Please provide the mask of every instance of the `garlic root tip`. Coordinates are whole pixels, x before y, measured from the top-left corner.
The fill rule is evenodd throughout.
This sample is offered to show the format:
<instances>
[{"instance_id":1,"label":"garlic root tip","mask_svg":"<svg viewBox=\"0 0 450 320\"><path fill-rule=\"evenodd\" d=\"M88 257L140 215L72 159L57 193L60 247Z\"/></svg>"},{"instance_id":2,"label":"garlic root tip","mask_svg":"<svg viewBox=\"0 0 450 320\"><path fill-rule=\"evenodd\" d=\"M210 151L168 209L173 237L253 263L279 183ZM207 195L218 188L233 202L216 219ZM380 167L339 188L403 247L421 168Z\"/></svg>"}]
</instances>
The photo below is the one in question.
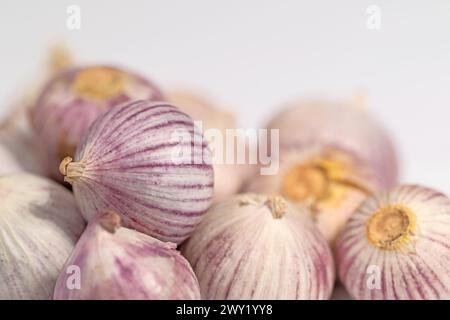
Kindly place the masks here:
<instances>
[{"instance_id":1,"label":"garlic root tip","mask_svg":"<svg viewBox=\"0 0 450 320\"><path fill-rule=\"evenodd\" d=\"M369 217L366 227L367 238L373 245L382 249L391 250L397 250L412 239L411 235L414 233L416 227L415 216L411 210L404 206L398 204L396 205L389 205L380 209Z\"/></svg>"}]
</instances>

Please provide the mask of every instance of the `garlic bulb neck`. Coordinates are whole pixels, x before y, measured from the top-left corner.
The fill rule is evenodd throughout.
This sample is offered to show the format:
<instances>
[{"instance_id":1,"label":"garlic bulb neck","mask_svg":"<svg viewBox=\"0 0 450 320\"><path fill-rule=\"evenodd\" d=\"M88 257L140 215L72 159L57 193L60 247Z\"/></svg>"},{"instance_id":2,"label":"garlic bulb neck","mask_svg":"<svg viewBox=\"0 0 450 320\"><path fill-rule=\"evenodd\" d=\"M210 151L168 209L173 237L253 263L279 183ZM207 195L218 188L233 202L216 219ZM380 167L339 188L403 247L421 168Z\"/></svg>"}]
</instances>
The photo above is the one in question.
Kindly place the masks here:
<instances>
[{"instance_id":1,"label":"garlic bulb neck","mask_svg":"<svg viewBox=\"0 0 450 320\"><path fill-rule=\"evenodd\" d=\"M64 176L64 181L65 181L71 184L78 178L82 176L84 171L85 165L83 162L73 162L73 159L70 157L65 157L61 162L59 168L60 173Z\"/></svg>"},{"instance_id":2,"label":"garlic bulb neck","mask_svg":"<svg viewBox=\"0 0 450 320\"><path fill-rule=\"evenodd\" d=\"M282 197L274 195L274 196L269 197L267 201L266 200L266 204L270 209L275 220L276 219L281 219L284 215L286 213L287 207L288 207L286 202Z\"/></svg>"},{"instance_id":3,"label":"garlic bulb neck","mask_svg":"<svg viewBox=\"0 0 450 320\"><path fill-rule=\"evenodd\" d=\"M403 244L409 240L415 228L415 216L410 209L400 205L389 205L372 214L367 223L366 230L368 240L375 246L382 249L391 250L399 249Z\"/></svg>"}]
</instances>

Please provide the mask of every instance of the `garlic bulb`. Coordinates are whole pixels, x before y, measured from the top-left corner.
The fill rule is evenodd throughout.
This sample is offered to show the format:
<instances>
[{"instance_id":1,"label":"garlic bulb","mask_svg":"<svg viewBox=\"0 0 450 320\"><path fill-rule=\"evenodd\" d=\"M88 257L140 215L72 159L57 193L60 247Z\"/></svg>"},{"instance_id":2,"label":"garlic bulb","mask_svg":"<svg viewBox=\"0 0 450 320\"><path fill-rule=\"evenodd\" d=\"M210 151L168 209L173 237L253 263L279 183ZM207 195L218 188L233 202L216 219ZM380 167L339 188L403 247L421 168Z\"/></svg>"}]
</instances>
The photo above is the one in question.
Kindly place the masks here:
<instances>
[{"instance_id":1,"label":"garlic bulb","mask_svg":"<svg viewBox=\"0 0 450 320\"><path fill-rule=\"evenodd\" d=\"M435 190L419 186L407 185L395 188L392 192L381 194L368 199L350 219L337 244L337 254L339 275L348 292L356 299L450 299L450 222L450 199Z\"/></svg>"},{"instance_id":2,"label":"garlic bulb","mask_svg":"<svg viewBox=\"0 0 450 320\"><path fill-rule=\"evenodd\" d=\"M235 116L231 112L225 111L214 105L214 103L206 98L192 92L180 90L176 90L167 92L167 100L180 108L180 110L188 114L192 118L203 122L203 129L215 128L224 132L227 129L236 127L236 121Z\"/></svg>"},{"instance_id":3,"label":"garlic bulb","mask_svg":"<svg viewBox=\"0 0 450 320\"><path fill-rule=\"evenodd\" d=\"M176 244L162 242L158 240L133 230L121 227L119 214L111 212L105 212L97 215L92 219L62 271L56 285L54 299L143 299L147 300L178 299L200 299L199 286L191 267L184 257L176 250Z\"/></svg>"},{"instance_id":4,"label":"garlic bulb","mask_svg":"<svg viewBox=\"0 0 450 320\"><path fill-rule=\"evenodd\" d=\"M305 209L301 210L291 205L279 196L269 197L253 194L241 194L211 208L190 239L182 246L182 251L192 265L200 284L202 298L209 299L326 299L330 297L334 282L334 266L331 252L326 242L309 218Z\"/></svg>"},{"instance_id":5,"label":"garlic bulb","mask_svg":"<svg viewBox=\"0 0 450 320\"><path fill-rule=\"evenodd\" d=\"M161 100L163 96L157 87L141 76L125 70L110 66L90 66L81 68L74 68L60 73L49 82L41 93L33 110L33 122L41 145L45 147L47 169L50 176L56 179L62 179L57 170L59 162L66 156L73 156L81 139L95 119L104 113L114 105L133 100L142 99Z\"/></svg>"},{"instance_id":6,"label":"garlic bulb","mask_svg":"<svg viewBox=\"0 0 450 320\"><path fill-rule=\"evenodd\" d=\"M99 210L113 210L121 214L125 226L132 228L164 241L180 243L188 237L200 221L210 204L213 192L213 170L209 160L211 156L206 144L190 118L175 107L164 103L154 103L150 101L137 101L132 103L115 106L106 114L95 122L83 142L78 148L74 161L69 157L62 161L60 169L66 181L72 184L75 196L85 218L89 220Z\"/></svg>"},{"instance_id":7,"label":"garlic bulb","mask_svg":"<svg viewBox=\"0 0 450 320\"><path fill-rule=\"evenodd\" d=\"M199 95L186 91L176 90L167 92L168 101L179 107L182 111L186 113L195 121L202 121L202 130L216 129L220 130L224 137L227 129L234 129L237 127L235 118L233 114L217 108L212 102ZM214 187L214 192L213 203L217 203L227 199L231 195L237 193L240 189L245 179L246 175L249 171L249 165L227 164L223 163L222 159L219 159L216 153L219 146L212 148L212 158L215 176ZM213 141L207 141L210 145L216 143ZM223 147L220 154L224 154Z\"/></svg>"},{"instance_id":8,"label":"garlic bulb","mask_svg":"<svg viewBox=\"0 0 450 320\"><path fill-rule=\"evenodd\" d=\"M279 194L295 204L308 207L312 217L321 232L329 243L333 243L336 237L342 229L348 219L367 196L369 194L378 189L377 182L371 171L362 160L336 149L312 146L300 151L293 150L291 151L281 150L280 168L278 173L274 175L259 176L253 179L250 184L246 186L246 191L267 194Z\"/></svg>"},{"instance_id":9,"label":"garlic bulb","mask_svg":"<svg viewBox=\"0 0 450 320\"><path fill-rule=\"evenodd\" d=\"M373 116L364 110L352 104L338 101L312 100L295 102L290 104L270 121L268 129L280 129L280 149L302 149L310 145L322 145L353 154L364 161L374 173L374 176L378 179L378 183L382 188L389 189L397 183L397 157L392 143L389 137Z\"/></svg>"},{"instance_id":10,"label":"garlic bulb","mask_svg":"<svg viewBox=\"0 0 450 320\"><path fill-rule=\"evenodd\" d=\"M84 228L84 221L78 210L73 196L68 190L52 181L29 174L0 175L0 299L52 299L53 291L59 272L72 251L76 242Z\"/></svg>"},{"instance_id":11,"label":"garlic bulb","mask_svg":"<svg viewBox=\"0 0 450 320\"><path fill-rule=\"evenodd\" d=\"M43 155L36 141L29 117L29 110L27 105L21 103L18 105L14 105L13 112L0 126L0 175L3 174L24 172L28 172L40 175L45 175L45 170L39 160Z\"/></svg>"}]
</instances>

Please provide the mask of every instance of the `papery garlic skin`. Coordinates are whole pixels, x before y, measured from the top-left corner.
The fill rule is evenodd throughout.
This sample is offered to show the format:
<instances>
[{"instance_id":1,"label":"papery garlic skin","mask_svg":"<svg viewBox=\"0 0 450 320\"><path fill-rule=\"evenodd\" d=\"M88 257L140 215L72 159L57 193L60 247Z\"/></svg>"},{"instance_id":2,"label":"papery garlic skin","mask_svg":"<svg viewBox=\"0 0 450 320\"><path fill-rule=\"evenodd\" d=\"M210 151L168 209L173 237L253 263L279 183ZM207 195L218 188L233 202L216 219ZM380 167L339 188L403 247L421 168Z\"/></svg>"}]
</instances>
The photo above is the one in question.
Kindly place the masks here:
<instances>
[{"instance_id":1,"label":"papery garlic skin","mask_svg":"<svg viewBox=\"0 0 450 320\"><path fill-rule=\"evenodd\" d=\"M334 265L331 252L325 240L309 218L308 213L293 206L280 197L269 197L253 194L241 194L211 208L205 218L189 240L182 246L182 251L192 265L200 284L202 298L207 299L328 299L333 289L334 281Z\"/></svg>"},{"instance_id":2,"label":"papery garlic skin","mask_svg":"<svg viewBox=\"0 0 450 320\"><path fill-rule=\"evenodd\" d=\"M41 150L37 144L36 139L29 116L29 109L24 100L20 105L14 106L12 114L7 117L0 126L0 175L14 173L27 172L39 175L45 175L45 169L40 160L43 155Z\"/></svg>"},{"instance_id":3,"label":"papery garlic skin","mask_svg":"<svg viewBox=\"0 0 450 320\"><path fill-rule=\"evenodd\" d=\"M450 299L450 199L441 193L429 188L415 185L406 185L395 188L392 192L381 194L366 200L357 212L352 216L337 243L337 262L340 279L353 298L360 299Z\"/></svg>"},{"instance_id":4,"label":"papery garlic skin","mask_svg":"<svg viewBox=\"0 0 450 320\"><path fill-rule=\"evenodd\" d=\"M114 213L101 213L92 219L62 271L57 282L54 295L54 299L98 300L102 299L115 300L179 300L201 299L198 282L188 262L176 249L176 244L170 243L165 243L131 229L120 227L120 217ZM80 276L79 283L74 282L73 276ZM79 270L79 274L75 274L72 270Z\"/></svg>"},{"instance_id":5,"label":"papery garlic skin","mask_svg":"<svg viewBox=\"0 0 450 320\"><path fill-rule=\"evenodd\" d=\"M55 282L62 267L72 251L76 242L84 229L85 225L83 218L77 208L74 197L68 190L52 181L29 174L13 174L0 176L0 299L52 299Z\"/></svg>"},{"instance_id":6,"label":"papery garlic skin","mask_svg":"<svg viewBox=\"0 0 450 320\"><path fill-rule=\"evenodd\" d=\"M281 167L276 175L263 175L255 177L244 189L248 192L262 193L267 195L278 194L295 204L302 207L308 207L311 218L329 243L333 244L337 236L349 218L368 195L381 188L377 185L377 180L368 166L361 160L352 155L330 148L325 148L318 146L305 147L302 151L292 150L281 150L279 162Z\"/></svg>"},{"instance_id":7,"label":"papery garlic skin","mask_svg":"<svg viewBox=\"0 0 450 320\"><path fill-rule=\"evenodd\" d=\"M133 100L146 99L157 101L164 99L161 91L152 83L143 77L130 71L111 66L98 65L71 69L60 73L48 82L38 98L32 113L34 126L41 145L45 147L46 155L45 161L48 173L52 178L61 180L58 170L59 163L66 156L73 157L77 146L82 138L96 118L103 114L115 105Z\"/></svg>"},{"instance_id":8,"label":"papery garlic skin","mask_svg":"<svg viewBox=\"0 0 450 320\"><path fill-rule=\"evenodd\" d=\"M0 175L11 173L14 173L23 171L23 169L18 162L17 159L13 153L10 149L9 146L4 144L5 143L0 142ZM0 132L0 139L1 141L3 136Z\"/></svg>"},{"instance_id":9,"label":"papery garlic skin","mask_svg":"<svg viewBox=\"0 0 450 320\"><path fill-rule=\"evenodd\" d=\"M175 90L167 92L167 100L180 108L180 110L186 113L195 121L201 121L203 130L216 129L220 131L225 138L227 129L236 129L237 125L235 117L232 113L219 108L206 98L195 93L185 90ZM218 154L214 148L212 148L212 157L215 175L213 203L218 203L225 200L232 195L239 191L248 173L251 172L249 165L241 164L225 164L223 159L219 159ZM224 145L220 154L225 155L226 150ZM209 141L209 143L214 143L214 141Z\"/></svg>"},{"instance_id":10,"label":"papery garlic skin","mask_svg":"<svg viewBox=\"0 0 450 320\"><path fill-rule=\"evenodd\" d=\"M213 169L210 163L211 155L206 142L196 128L191 118L174 107L166 103L156 103L149 101L137 101L132 103L116 106L94 123L83 142L78 148L74 161L69 158L63 161L60 168L67 182L71 183L78 203L85 218L89 221L98 210L113 210L121 214L124 226L132 228L161 240L180 243L188 237L202 218L210 204L213 193Z\"/></svg>"},{"instance_id":11,"label":"papery garlic skin","mask_svg":"<svg viewBox=\"0 0 450 320\"><path fill-rule=\"evenodd\" d=\"M384 129L369 112L360 106L343 101L321 100L308 100L293 102L285 106L285 109L275 116L268 125L268 129L280 129L280 149L302 149L311 145L322 145L354 154L368 165L374 173L381 187L388 190L396 184L398 177L398 171L397 156L391 139Z\"/></svg>"}]
</instances>

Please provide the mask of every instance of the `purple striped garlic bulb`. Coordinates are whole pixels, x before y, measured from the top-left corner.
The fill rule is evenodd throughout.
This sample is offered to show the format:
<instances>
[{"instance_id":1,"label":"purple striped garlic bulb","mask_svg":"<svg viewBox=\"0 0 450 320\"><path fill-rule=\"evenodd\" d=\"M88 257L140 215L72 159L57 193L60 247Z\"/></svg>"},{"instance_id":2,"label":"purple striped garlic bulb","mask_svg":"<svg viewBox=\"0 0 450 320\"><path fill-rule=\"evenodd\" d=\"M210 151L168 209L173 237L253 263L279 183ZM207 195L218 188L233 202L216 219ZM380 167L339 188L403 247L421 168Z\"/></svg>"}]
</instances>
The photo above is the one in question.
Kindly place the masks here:
<instances>
[{"instance_id":1,"label":"purple striped garlic bulb","mask_svg":"<svg viewBox=\"0 0 450 320\"><path fill-rule=\"evenodd\" d=\"M147 99L158 101L163 99L161 92L155 85L139 75L126 70L110 66L97 65L70 69L59 74L48 83L38 98L32 113L34 126L41 145L45 148L46 155L44 159L48 173L53 178L61 180L58 170L58 165L63 158L68 155L73 157L77 146L95 119L117 104L140 99Z\"/></svg>"},{"instance_id":2,"label":"purple striped garlic bulb","mask_svg":"<svg viewBox=\"0 0 450 320\"><path fill-rule=\"evenodd\" d=\"M368 164L378 181L378 185L386 190L396 185L397 179L397 156L390 138L383 128L376 120L373 115L369 113L360 106L350 103L335 101L317 100L293 102L271 120L267 127L271 129L280 129L280 150L287 149L301 150L310 145L321 145L353 154Z\"/></svg>"},{"instance_id":3,"label":"purple striped garlic bulb","mask_svg":"<svg viewBox=\"0 0 450 320\"><path fill-rule=\"evenodd\" d=\"M175 107L166 103L156 103L149 101L138 101L116 106L94 123L84 140L77 149L74 161L69 157L62 161L60 169L66 181L72 184L73 190L84 217L89 221L98 210L112 210L121 214L124 226L132 228L164 241L180 243L188 237L200 221L210 204L213 193L213 170L210 163L211 155L206 143L190 117L180 111Z\"/></svg>"},{"instance_id":4,"label":"purple striped garlic bulb","mask_svg":"<svg viewBox=\"0 0 450 320\"><path fill-rule=\"evenodd\" d=\"M268 197L255 194L241 194L211 208L190 239L182 246L182 251L191 264L199 280L202 298L207 299L328 299L332 293L334 282L334 265L331 251L325 240L309 218L306 212L290 204L278 196Z\"/></svg>"},{"instance_id":5,"label":"purple striped garlic bulb","mask_svg":"<svg viewBox=\"0 0 450 320\"><path fill-rule=\"evenodd\" d=\"M328 242L332 244L348 219L369 194L378 189L377 182L372 172L361 159L336 149L312 146L301 151L294 150L290 151L280 150L280 168L277 174L256 176L246 187L246 191L260 193L268 195L279 194L296 205L309 208L308 212L317 226Z\"/></svg>"},{"instance_id":6,"label":"purple striped garlic bulb","mask_svg":"<svg viewBox=\"0 0 450 320\"><path fill-rule=\"evenodd\" d=\"M50 180L29 174L22 173L0 176L0 300L8 299L51 299L56 281L60 271L73 249L85 226L84 220L78 209L72 193L60 185Z\"/></svg>"},{"instance_id":7,"label":"purple striped garlic bulb","mask_svg":"<svg viewBox=\"0 0 450 320\"><path fill-rule=\"evenodd\" d=\"M57 281L54 294L54 299L61 300L163 300L183 300L200 299L199 285L190 265L187 261L176 249L176 244L163 242L134 230L121 227L119 214L111 212L103 212L95 216L91 221L64 267Z\"/></svg>"},{"instance_id":8,"label":"purple striped garlic bulb","mask_svg":"<svg viewBox=\"0 0 450 320\"><path fill-rule=\"evenodd\" d=\"M450 198L432 189L415 185L404 185L396 188L390 192L375 196L367 200L350 219L337 244L337 264L340 278L349 293L356 299L450 299Z\"/></svg>"},{"instance_id":9,"label":"purple striped garlic bulb","mask_svg":"<svg viewBox=\"0 0 450 320\"><path fill-rule=\"evenodd\" d=\"M196 121L201 121L203 130L219 130L225 138L227 129L233 129L237 128L236 120L233 114L217 107L210 101L199 95L186 91L176 90L167 92L168 100L178 107ZM225 200L230 196L236 193L240 190L245 179L248 173L252 172L249 165L229 164L223 163L222 159L216 158L217 149L221 147L221 152L217 154L225 154L224 146L217 145L217 148L212 146L212 160L215 174L213 203L218 203ZM216 143L215 140L208 141L210 145Z\"/></svg>"}]
</instances>

